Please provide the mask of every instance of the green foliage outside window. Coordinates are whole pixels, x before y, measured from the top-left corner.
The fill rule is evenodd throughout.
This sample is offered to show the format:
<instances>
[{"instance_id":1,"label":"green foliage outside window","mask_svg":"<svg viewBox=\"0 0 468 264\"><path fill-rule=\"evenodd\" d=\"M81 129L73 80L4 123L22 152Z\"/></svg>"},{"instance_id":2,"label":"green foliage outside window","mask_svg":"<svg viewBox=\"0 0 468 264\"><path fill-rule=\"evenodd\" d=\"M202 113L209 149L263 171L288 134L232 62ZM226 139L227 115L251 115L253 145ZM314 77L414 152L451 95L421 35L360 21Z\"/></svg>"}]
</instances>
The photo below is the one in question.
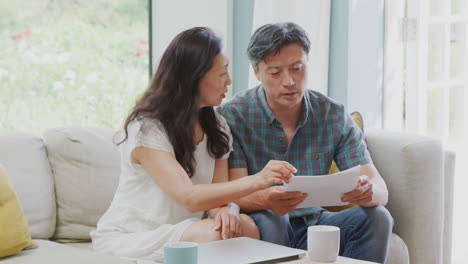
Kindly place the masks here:
<instances>
[{"instance_id":1,"label":"green foliage outside window","mask_svg":"<svg viewBox=\"0 0 468 264\"><path fill-rule=\"evenodd\" d=\"M27 0L23 1L0 1L0 130L19 130L40 133L49 128L67 125L98 126L119 129L138 96L148 87L148 0L105 0L83 1Z\"/></svg>"}]
</instances>

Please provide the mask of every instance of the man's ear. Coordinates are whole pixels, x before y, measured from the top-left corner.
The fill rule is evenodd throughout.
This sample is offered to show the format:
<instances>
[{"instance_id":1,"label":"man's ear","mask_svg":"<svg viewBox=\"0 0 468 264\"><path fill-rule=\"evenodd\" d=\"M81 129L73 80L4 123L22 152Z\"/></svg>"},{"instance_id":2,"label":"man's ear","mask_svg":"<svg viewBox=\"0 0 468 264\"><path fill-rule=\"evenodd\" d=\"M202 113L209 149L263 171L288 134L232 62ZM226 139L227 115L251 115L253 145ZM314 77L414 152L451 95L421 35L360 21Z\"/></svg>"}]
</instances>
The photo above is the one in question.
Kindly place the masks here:
<instances>
[{"instance_id":1,"label":"man's ear","mask_svg":"<svg viewBox=\"0 0 468 264\"><path fill-rule=\"evenodd\" d=\"M252 68L255 75L258 81L260 81L259 74L258 70L252 65Z\"/></svg>"}]
</instances>

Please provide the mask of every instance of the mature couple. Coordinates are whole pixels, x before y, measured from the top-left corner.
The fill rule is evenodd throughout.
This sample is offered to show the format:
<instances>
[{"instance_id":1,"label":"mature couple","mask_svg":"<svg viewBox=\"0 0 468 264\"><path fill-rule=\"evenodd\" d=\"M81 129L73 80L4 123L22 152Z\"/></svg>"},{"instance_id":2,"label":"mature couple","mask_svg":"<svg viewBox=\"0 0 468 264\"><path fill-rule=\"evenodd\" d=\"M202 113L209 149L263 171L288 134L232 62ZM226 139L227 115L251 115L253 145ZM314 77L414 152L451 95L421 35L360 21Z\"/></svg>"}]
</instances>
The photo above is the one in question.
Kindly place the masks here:
<instances>
[{"instance_id":1,"label":"mature couple","mask_svg":"<svg viewBox=\"0 0 468 264\"><path fill-rule=\"evenodd\" d=\"M340 255L383 263L386 259L393 220L384 206L387 201L388 193L385 183L372 163L362 133L339 103L319 93L307 89L306 81L310 43L303 29L294 23L266 24L256 30L250 41L247 52L255 73L261 85L243 92L219 107L231 82L228 70L228 60L222 52L221 41L209 28L196 27L178 34L163 54L157 71L149 88L128 116L119 140L122 168L119 185L111 205L92 233L94 249L126 257L145 257L172 241L186 241L203 242L245 236L303 249L307 248L307 227L311 225L333 225L341 228ZM334 214L320 207L295 209L307 196L302 192L285 192L280 184L289 181L294 174L307 175L327 174L333 159L341 170L361 164L361 176L355 190L344 195L341 200L360 205ZM209 216L206 220L202 217L205 210Z\"/></svg>"}]
</instances>

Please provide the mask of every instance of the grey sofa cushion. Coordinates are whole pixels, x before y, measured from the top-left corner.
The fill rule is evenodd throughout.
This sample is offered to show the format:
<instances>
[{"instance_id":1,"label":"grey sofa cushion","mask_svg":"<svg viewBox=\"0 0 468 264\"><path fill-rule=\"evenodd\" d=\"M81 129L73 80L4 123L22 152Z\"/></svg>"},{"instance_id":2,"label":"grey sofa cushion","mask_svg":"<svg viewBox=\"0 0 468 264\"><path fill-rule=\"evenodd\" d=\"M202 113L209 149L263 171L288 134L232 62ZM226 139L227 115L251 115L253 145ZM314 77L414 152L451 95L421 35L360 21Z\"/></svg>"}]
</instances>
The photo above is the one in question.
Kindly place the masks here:
<instances>
[{"instance_id":1,"label":"grey sofa cushion","mask_svg":"<svg viewBox=\"0 0 468 264\"><path fill-rule=\"evenodd\" d=\"M117 257L88 250L73 247L46 240L33 240L38 244L38 248L30 250L22 251L18 255L0 260L2 264L32 264L30 263L39 264L85 264L131 264L136 262L123 259Z\"/></svg>"},{"instance_id":2,"label":"grey sofa cushion","mask_svg":"<svg viewBox=\"0 0 468 264\"><path fill-rule=\"evenodd\" d=\"M397 235L393 233L391 234L390 243L388 257L386 263L387 264L409 264L409 254L408 249L406 245L402 239Z\"/></svg>"},{"instance_id":3,"label":"grey sofa cushion","mask_svg":"<svg viewBox=\"0 0 468 264\"><path fill-rule=\"evenodd\" d=\"M0 132L0 163L4 165L11 179L24 211L32 238L43 239L49 239L53 234L55 229L56 217L56 206L53 180L50 167L46 155L45 147L42 139L36 136L29 134L17 132Z\"/></svg>"},{"instance_id":4,"label":"grey sofa cushion","mask_svg":"<svg viewBox=\"0 0 468 264\"><path fill-rule=\"evenodd\" d=\"M120 169L120 158L118 148L112 141L114 131L102 128L70 127L65 127L48 130L44 135L47 153L55 182L57 205L57 224L54 239L65 241L90 240L89 232L96 227L97 222L107 209L113 197L118 184Z\"/></svg>"}]
</instances>

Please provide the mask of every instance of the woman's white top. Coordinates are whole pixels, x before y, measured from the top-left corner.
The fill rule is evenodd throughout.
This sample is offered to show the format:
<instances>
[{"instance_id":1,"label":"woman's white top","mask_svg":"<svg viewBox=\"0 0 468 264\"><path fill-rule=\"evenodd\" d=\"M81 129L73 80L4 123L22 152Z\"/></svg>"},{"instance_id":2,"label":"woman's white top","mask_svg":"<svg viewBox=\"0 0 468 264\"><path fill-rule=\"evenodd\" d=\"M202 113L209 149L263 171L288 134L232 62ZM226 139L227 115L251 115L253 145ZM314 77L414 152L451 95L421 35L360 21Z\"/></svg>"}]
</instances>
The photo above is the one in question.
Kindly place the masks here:
<instances>
[{"instance_id":1,"label":"woman's white top","mask_svg":"<svg viewBox=\"0 0 468 264\"><path fill-rule=\"evenodd\" d=\"M95 249L117 255L131 257L139 257L147 255L163 246L165 242L177 241L188 226L196 219L201 219L203 212L190 213L165 193L141 165L132 163L131 154L134 149L140 146L168 152L175 156L173 147L170 142L163 124L156 120L143 119L132 121L128 127L128 138L120 145L121 161L121 170L120 181L111 205L99 221L97 225L97 229L91 232ZM193 184L207 184L212 182L214 171L215 159L210 156L207 147L207 137L205 133L202 141L196 147L194 157L196 162L194 174L191 179ZM228 135L230 150L232 150L232 139L229 128L224 118L218 114L216 114L224 132ZM221 158L228 159L230 151ZM122 137L125 133L121 132L118 136Z\"/></svg>"}]
</instances>

